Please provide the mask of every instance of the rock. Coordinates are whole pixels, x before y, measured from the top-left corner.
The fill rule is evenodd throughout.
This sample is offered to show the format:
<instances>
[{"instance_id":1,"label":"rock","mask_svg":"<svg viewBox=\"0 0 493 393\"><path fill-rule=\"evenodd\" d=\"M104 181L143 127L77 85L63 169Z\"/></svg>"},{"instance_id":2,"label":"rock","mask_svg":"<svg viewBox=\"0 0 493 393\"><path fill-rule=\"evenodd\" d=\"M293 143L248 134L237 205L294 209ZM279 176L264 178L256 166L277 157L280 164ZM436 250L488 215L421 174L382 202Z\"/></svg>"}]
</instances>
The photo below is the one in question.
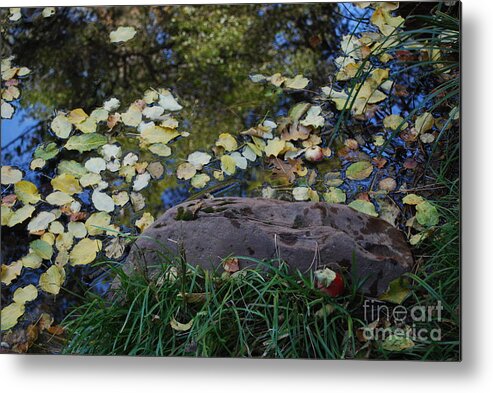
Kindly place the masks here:
<instances>
[{"instance_id":1,"label":"rock","mask_svg":"<svg viewBox=\"0 0 493 393\"><path fill-rule=\"evenodd\" d=\"M150 270L164 260L155 252L168 248L177 255L181 243L185 252L187 262L210 269L218 267L222 270L221 259L233 255L239 258L241 269L250 266L254 263L241 257L269 260L280 258L288 263L291 268L306 272L326 266L334 270L353 270L352 275L364 281L361 288L365 293L375 296L387 290L389 282L410 270L413 264L413 257L402 233L385 221L358 212L344 205L308 202L290 202L268 199L246 198L219 198L186 202L170 209L150 226L131 248L125 267L127 273L144 265Z\"/></svg>"}]
</instances>

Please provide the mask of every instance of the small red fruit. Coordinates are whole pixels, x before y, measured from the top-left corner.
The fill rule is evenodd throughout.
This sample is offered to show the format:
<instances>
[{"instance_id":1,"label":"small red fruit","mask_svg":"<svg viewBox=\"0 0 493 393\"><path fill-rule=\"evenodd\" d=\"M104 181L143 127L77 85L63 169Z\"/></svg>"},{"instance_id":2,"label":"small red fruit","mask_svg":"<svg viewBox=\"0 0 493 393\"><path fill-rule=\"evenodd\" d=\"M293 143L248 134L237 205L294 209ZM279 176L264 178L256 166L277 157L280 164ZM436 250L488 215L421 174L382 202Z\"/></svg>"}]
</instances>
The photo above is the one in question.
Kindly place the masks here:
<instances>
[{"instance_id":1,"label":"small red fruit","mask_svg":"<svg viewBox=\"0 0 493 393\"><path fill-rule=\"evenodd\" d=\"M336 297L341 295L344 291L344 281L343 276L339 273L333 271L330 269L326 268L322 270L317 270L315 273L316 283L316 287L331 297Z\"/></svg>"}]
</instances>

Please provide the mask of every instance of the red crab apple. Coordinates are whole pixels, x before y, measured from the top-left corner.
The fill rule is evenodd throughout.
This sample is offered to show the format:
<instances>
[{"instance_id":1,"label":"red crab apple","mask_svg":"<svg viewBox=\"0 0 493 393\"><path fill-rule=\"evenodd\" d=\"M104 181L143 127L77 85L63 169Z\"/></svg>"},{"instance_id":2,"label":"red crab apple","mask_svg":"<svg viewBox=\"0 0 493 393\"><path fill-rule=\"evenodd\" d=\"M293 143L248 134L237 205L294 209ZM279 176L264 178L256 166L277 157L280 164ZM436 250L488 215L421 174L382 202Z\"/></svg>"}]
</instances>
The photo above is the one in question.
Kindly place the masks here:
<instances>
[{"instance_id":1,"label":"red crab apple","mask_svg":"<svg viewBox=\"0 0 493 393\"><path fill-rule=\"evenodd\" d=\"M312 162L318 162L322 160L323 160L324 156L323 149L319 146L314 146L307 148L305 152L305 157L307 161Z\"/></svg>"},{"instance_id":2,"label":"red crab apple","mask_svg":"<svg viewBox=\"0 0 493 393\"><path fill-rule=\"evenodd\" d=\"M344 291L344 280L342 275L328 268L323 268L325 269L318 270L314 272L316 281L315 283L317 288L331 297L336 297L341 295Z\"/></svg>"}]
</instances>

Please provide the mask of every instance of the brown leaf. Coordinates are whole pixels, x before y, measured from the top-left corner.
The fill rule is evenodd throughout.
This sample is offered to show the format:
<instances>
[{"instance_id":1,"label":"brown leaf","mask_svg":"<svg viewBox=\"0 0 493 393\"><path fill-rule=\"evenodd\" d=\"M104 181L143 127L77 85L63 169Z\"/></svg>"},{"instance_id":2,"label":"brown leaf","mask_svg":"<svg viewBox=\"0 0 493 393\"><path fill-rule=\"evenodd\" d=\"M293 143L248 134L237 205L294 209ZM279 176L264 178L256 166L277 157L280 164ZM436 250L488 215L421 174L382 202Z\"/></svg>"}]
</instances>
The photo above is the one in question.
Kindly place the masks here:
<instances>
[{"instance_id":1,"label":"brown leaf","mask_svg":"<svg viewBox=\"0 0 493 393\"><path fill-rule=\"evenodd\" d=\"M232 273L236 272L240 270L238 258L230 258L223 261L223 267L226 272Z\"/></svg>"},{"instance_id":2,"label":"brown leaf","mask_svg":"<svg viewBox=\"0 0 493 393\"><path fill-rule=\"evenodd\" d=\"M386 165L387 161L388 160L383 157L374 157L372 160L376 167L379 169L383 168Z\"/></svg>"},{"instance_id":3,"label":"brown leaf","mask_svg":"<svg viewBox=\"0 0 493 393\"><path fill-rule=\"evenodd\" d=\"M284 140L288 141L297 140L305 140L309 138L311 131L311 129L297 123L295 123L287 127L282 131L281 135L281 139Z\"/></svg>"},{"instance_id":4,"label":"brown leaf","mask_svg":"<svg viewBox=\"0 0 493 393\"><path fill-rule=\"evenodd\" d=\"M15 194L11 194L3 197L1 203L2 206L13 207L17 199L17 195Z\"/></svg>"},{"instance_id":5,"label":"brown leaf","mask_svg":"<svg viewBox=\"0 0 493 393\"><path fill-rule=\"evenodd\" d=\"M407 158L404 162L403 167L404 165L404 168L413 170L414 169L417 167L417 161L415 159L411 158Z\"/></svg>"}]
</instances>

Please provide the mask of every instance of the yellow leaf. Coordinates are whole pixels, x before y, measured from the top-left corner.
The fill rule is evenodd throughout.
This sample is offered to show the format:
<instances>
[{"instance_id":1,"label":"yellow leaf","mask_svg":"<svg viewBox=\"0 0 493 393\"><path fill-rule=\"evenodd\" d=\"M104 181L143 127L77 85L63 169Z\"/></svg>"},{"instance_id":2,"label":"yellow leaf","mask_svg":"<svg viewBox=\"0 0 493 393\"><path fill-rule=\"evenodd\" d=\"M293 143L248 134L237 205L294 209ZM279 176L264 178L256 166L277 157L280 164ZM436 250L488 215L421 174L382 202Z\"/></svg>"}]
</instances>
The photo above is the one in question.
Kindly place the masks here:
<instances>
[{"instance_id":1,"label":"yellow leaf","mask_svg":"<svg viewBox=\"0 0 493 393\"><path fill-rule=\"evenodd\" d=\"M13 214L13 212L9 207L1 205L1 225L4 226L8 225L10 219Z\"/></svg>"},{"instance_id":2,"label":"yellow leaf","mask_svg":"<svg viewBox=\"0 0 493 393\"><path fill-rule=\"evenodd\" d=\"M59 191L55 191L47 196L46 198L46 202L52 205L56 206L60 206L68 204L74 201L73 197L64 192Z\"/></svg>"},{"instance_id":3,"label":"yellow leaf","mask_svg":"<svg viewBox=\"0 0 493 393\"><path fill-rule=\"evenodd\" d=\"M194 165L188 162L187 162L180 164L177 169L177 178L187 180L192 178L196 173L196 169Z\"/></svg>"},{"instance_id":4,"label":"yellow leaf","mask_svg":"<svg viewBox=\"0 0 493 393\"><path fill-rule=\"evenodd\" d=\"M193 324L193 319L188 322L189 323L184 324L177 321L173 318L170 322L170 326L173 327L171 328L177 331L189 331Z\"/></svg>"},{"instance_id":5,"label":"yellow leaf","mask_svg":"<svg viewBox=\"0 0 493 393\"><path fill-rule=\"evenodd\" d=\"M65 193L71 195L82 192L82 189L79 182L77 178L70 174L65 173L58 176L51 180L52 185L54 190L57 190Z\"/></svg>"},{"instance_id":6,"label":"yellow leaf","mask_svg":"<svg viewBox=\"0 0 493 393\"><path fill-rule=\"evenodd\" d=\"M104 230L99 228L106 228L110 226L111 217L108 213L104 212L93 213L86 221L85 224L87 231L90 236L95 236L103 234Z\"/></svg>"},{"instance_id":7,"label":"yellow leaf","mask_svg":"<svg viewBox=\"0 0 493 393\"><path fill-rule=\"evenodd\" d=\"M1 169L1 184L6 185L10 184L14 184L22 180L23 175L21 171L19 169L9 166L2 166Z\"/></svg>"},{"instance_id":8,"label":"yellow leaf","mask_svg":"<svg viewBox=\"0 0 493 393\"><path fill-rule=\"evenodd\" d=\"M430 130L433 126L434 122L434 118L431 113L427 112L426 112L416 118L415 125L416 130L418 134L426 132Z\"/></svg>"},{"instance_id":9,"label":"yellow leaf","mask_svg":"<svg viewBox=\"0 0 493 393\"><path fill-rule=\"evenodd\" d=\"M141 133L141 137L149 144L166 144L172 140L180 136L180 133L172 128L157 126L149 126L144 128Z\"/></svg>"},{"instance_id":10,"label":"yellow leaf","mask_svg":"<svg viewBox=\"0 0 493 393\"><path fill-rule=\"evenodd\" d=\"M280 140L277 136L275 139L269 140L265 148L265 153L267 157L272 156L277 157L280 152L285 149L286 145L286 141L284 140Z\"/></svg>"},{"instance_id":11,"label":"yellow leaf","mask_svg":"<svg viewBox=\"0 0 493 393\"><path fill-rule=\"evenodd\" d=\"M71 265L84 265L88 264L92 262L96 259L97 253L101 250L102 244L101 240L94 239L84 238L75 245L70 253L70 258L69 258Z\"/></svg>"},{"instance_id":12,"label":"yellow leaf","mask_svg":"<svg viewBox=\"0 0 493 393\"><path fill-rule=\"evenodd\" d=\"M56 219L56 215L50 212L44 211L42 212L41 212L29 222L27 229L28 229L29 233L32 233L41 231L47 229L49 224Z\"/></svg>"},{"instance_id":13,"label":"yellow leaf","mask_svg":"<svg viewBox=\"0 0 493 393\"><path fill-rule=\"evenodd\" d=\"M154 217L150 214L151 213L145 212L141 218L135 222L135 226L139 228L140 232L144 232L154 221Z\"/></svg>"},{"instance_id":14,"label":"yellow leaf","mask_svg":"<svg viewBox=\"0 0 493 393\"><path fill-rule=\"evenodd\" d=\"M63 269L55 265L51 265L45 273L41 274L39 281L39 285L42 290L48 293L54 294L54 295L58 294L65 278L65 273Z\"/></svg>"},{"instance_id":15,"label":"yellow leaf","mask_svg":"<svg viewBox=\"0 0 493 393\"><path fill-rule=\"evenodd\" d=\"M215 144L218 146L222 147L227 151L233 151L237 149L238 145L236 140L231 134L227 133L223 133L221 134L220 134L218 139Z\"/></svg>"},{"instance_id":16,"label":"yellow leaf","mask_svg":"<svg viewBox=\"0 0 493 393\"><path fill-rule=\"evenodd\" d=\"M210 181L210 177L206 174L202 173L201 174L197 174L191 179L191 183L192 187L200 189L201 188L205 187L206 184Z\"/></svg>"},{"instance_id":17,"label":"yellow leaf","mask_svg":"<svg viewBox=\"0 0 493 393\"><path fill-rule=\"evenodd\" d=\"M68 114L67 119L70 123L75 124L79 124L89 117L88 116L82 108L78 108L73 110Z\"/></svg>"},{"instance_id":18,"label":"yellow leaf","mask_svg":"<svg viewBox=\"0 0 493 393\"><path fill-rule=\"evenodd\" d=\"M233 175L235 173L236 169L236 162L233 157L232 157L228 155L223 155L221 158L221 168L223 172L229 175Z\"/></svg>"},{"instance_id":19,"label":"yellow leaf","mask_svg":"<svg viewBox=\"0 0 493 393\"><path fill-rule=\"evenodd\" d=\"M13 301L17 303L22 305L26 303L27 302L32 301L36 299L38 295L38 291L37 289L34 285L30 284L28 286L22 287L16 289L13 295Z\"/></svg>"},{"instance_id":20,"label":"yellow leaf","mask_svg":"<svg viewBox=\"0 0 493 393\"><path fill-rule=\"evenodd\" d=\"M386 116L383 121L384 126L392 130L397 130L401 124L403 125L399 128L402 130L406 129L408 127L408 123L403 121L405 120L400 116L395 114L391 114L393 115Z\"/></svg>"},{"instance_id":21,"label":"yellow leaf","mask_svg":"<svg viewBox=\"0 0 493 393\"><path fill-rule=\"evenodd\" d=\"M128 41L133 38L136 34L136 31L134 27L128 27L120 26L114 31L110 32L110 42L115 43L124 42Z\"/></svg>"},{"instance_id":22,"label":"yellow leaf","mask_svg":"<svg viewBox=\"0 0 493 393\"><path fill-rule=\"evenodd\" d=\"M307 78L303 77L303 75L296 75L293 79L290 78L285 80L284 85L285 87L293 89L303 89L308 85L309 81Z\"/></svg>"},{"instance_id":23,"label":"yellow leaf","mask_svg":"<svg viewBox=\"0 0 493 393\"><path fill-rule=\"evenodd\" d=\"M142 120L142 111L140 107L138 105L132 104L127 111L128 112L122 113L121 118L124 124L128 126L137 127L140 123Z\"/></svg>"},{"instance_id":24,"label":"yellow leaf","mask_svg":"<svg viewBox=\"0 0 493 393\"><path fill-rule=\"evenodd\" d=\"M36 269L40 267L43 259L39 256L33 252L30 252L30 253L23 257L20 261L21 262L23 267L29 268Z\"/></svg>"},{"instance_id":25,"label":"yellow leaf","mask_svg":"<svg viewBox=\"0 0 493 393\"><path fill-rule=\"evenodd\" d=\"M20 275L23 266L21 260L18 260L8 265L2 264L1 267L1 282L8 286L15 279Z\"/></svg>"},{"instance_id":26,"label":"yellow leaf","mask_svg":"<svg viewBox=\"0 0 493 393\"><path fill-rule=\"evenodd\" d=\"M25 308L23 304L19 304L14 302L6 307L2 308L0 316L1 321L1 325L0 329L3 331L7 330L13 327L17 324L19 318L24 314Z\"/></svg>"},{"instance_id":27,"label":"yellow leaf","mask_svg":"<svg viewBox=\"0 0 493 393\"><path fill-rule=\"evenodd\" d=\"M16 183L14 187L15 192L19 200L26 204L35 204L40 200L40 196L38 192L37 188L32 182L22 180Z\"/></svg>"},{"instance_id":28,"label":"yellow leaf","mask_svg":"<svg viewBox=\"0 0 493 393\"><path fill-rule=\"evenodd\" d=\"M31 217L35 210L34 206L28 205L27 205L18 209L12 213L9 218L7 225L10 227L12 227L20 223L24 222L27 218Z\"/></svg>"}]
</instances>

